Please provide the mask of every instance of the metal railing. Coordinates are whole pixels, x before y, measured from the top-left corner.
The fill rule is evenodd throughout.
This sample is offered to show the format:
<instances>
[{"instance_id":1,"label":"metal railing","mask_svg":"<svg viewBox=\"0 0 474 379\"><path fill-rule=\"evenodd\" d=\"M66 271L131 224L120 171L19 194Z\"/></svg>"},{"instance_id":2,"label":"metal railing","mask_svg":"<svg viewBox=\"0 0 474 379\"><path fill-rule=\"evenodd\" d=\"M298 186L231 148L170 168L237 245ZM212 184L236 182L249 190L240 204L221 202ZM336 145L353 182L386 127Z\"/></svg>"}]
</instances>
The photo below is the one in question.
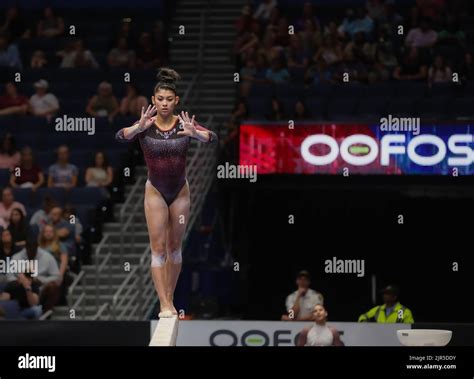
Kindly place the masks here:
<instances>
[{"instance_id":1,"label":"metal railing","mask_svg":"<svg viewBox=\"0 0 474 379\"><path fill-rule=\"evenodd\" d=\"M103 304L102 305L96 313L92 318L93 321L100 320L102 319L102 316L106 309L110 311L110 305L108 302ZM106 316L105 318L107 321L110 317L111 316Z\"/></svg>"},{"instance_id":2,"label":"metal railing","mask_svg":"<svg viewBox=\"0 0 474 379\"><path fill-rule=\"evenodd\" d=\"M81 270L69 287L67 294L67 300L68 304L75 304L70 308L74 310L80 307L82 312L83 318L85 317L84 311L84 307L81 302L85 299L85 291L84 287L85 283L85 271ZM80 294L78 299L74 302L74 292L76 288L80 289ZM82 279L82 285L79 287L79 282L80 284Z\"/></svg>"}]
</instances>

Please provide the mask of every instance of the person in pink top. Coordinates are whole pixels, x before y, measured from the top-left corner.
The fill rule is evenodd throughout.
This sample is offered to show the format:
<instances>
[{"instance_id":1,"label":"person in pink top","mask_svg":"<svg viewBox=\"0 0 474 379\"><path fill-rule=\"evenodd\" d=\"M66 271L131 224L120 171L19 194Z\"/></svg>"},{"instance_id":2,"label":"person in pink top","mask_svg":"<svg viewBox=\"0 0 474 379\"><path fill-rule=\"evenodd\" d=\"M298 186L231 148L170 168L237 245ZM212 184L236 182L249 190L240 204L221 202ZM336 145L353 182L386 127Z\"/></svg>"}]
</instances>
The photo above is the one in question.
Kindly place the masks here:
<instances>
[{"instance_id":1,"label":"person in pink top","mask_svg":"<svg viewBox=\"0 0 474 379\"><path fill-rule=\"evenodd\" d=\"M2 192L2 198L0 204L0 226L3 226L4 228L8 227L11 211L18 207L25 217L26 215L26 211L24 205L14 200L13 192L10 187L5 187Z\"/></svg>"},{"instance_id":2,"label":"person in pink top","mask_svg":"<svg viewBox=\"0 0 474 379\"><path fill-rule=\"evenodd\" d=\"M433 46L437 42L438 38L438 33L431 28L428 20L425 19L420 22L420 26L418 28L414 28L409 31L405 41L406 47L424 48L428 48Z\"/></svg>"}]
</instances>

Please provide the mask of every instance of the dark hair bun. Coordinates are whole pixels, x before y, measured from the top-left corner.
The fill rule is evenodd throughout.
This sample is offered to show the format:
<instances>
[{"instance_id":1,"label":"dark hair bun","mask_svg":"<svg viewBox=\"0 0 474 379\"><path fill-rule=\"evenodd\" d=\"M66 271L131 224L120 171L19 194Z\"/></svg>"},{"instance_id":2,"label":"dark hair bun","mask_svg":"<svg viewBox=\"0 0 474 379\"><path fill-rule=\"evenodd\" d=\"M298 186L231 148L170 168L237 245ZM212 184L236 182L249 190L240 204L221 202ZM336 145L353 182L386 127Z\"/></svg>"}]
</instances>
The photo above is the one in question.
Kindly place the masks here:
<instances>
[{"instance_id":1,"label":"dark hair bun","mask_svg":"<svg viewBox=\"0 0 474 379\"><path fill-rule=\"evenodd\" d=\"M181 79L180 75L174 70L169 68L161 68L158 73L156 77L159 83L160 82L170 84L175 84L176 82L177 81Z\"/></svg>"}]
</instances>

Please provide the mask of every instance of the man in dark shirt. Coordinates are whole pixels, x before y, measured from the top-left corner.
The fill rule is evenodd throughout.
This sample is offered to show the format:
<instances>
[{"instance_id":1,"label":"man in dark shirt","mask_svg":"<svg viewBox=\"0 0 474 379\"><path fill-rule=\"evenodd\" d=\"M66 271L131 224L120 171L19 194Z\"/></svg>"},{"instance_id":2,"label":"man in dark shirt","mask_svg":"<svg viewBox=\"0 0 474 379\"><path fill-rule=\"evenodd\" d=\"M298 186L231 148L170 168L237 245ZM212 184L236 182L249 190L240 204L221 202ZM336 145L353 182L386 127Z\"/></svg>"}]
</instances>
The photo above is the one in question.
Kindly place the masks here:
<instances>
[{"instance_id":1,"label":"man in dark shirt","mask_svg":"<svg viewBox=\"0 0 474 379\"><path fill-rule=\"evenodd\" d=\"M0 293L0 300L17 300L20 307L20 314L22 318L29 319L38 319L42 313L42 307L39 303L39 292L40 288L39 283L35 280L28 274L19 274L17 280L8 283L3 293Z\"/></svg>"}]
</instances>

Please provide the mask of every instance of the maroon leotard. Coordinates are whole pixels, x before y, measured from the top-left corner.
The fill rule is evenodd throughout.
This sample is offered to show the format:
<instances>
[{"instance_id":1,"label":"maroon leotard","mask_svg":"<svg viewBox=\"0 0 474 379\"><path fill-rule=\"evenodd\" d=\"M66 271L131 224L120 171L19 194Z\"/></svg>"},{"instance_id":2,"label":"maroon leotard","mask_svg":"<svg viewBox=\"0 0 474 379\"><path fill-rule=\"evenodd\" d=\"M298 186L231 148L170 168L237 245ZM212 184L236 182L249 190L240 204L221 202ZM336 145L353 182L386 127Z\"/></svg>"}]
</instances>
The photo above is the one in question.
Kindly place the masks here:
<instances>
[{"instance_id":1,"label":"maroon leotard","mask_svg":"<svg viewBox=\"0 0 474 379\"><path fill-rule=\"evenodd\" d=\"M186 182L186 157L191 137L176 134L179 130L184 130L178 118L174 125L170 130L164 131L154 124L143 132L136 135L131 139L127 140L124 136L124 128L120 129L115 135L115 139L120 142L131 142L138 138L143 152L148 171L148 179L153 186L159 191L168 205L172 203ZM205 143L210 143L217 140L217 135L213 132L197 124L195 129L207 131L209 134L209 140Z\"/></svg>"}]
</instances>

